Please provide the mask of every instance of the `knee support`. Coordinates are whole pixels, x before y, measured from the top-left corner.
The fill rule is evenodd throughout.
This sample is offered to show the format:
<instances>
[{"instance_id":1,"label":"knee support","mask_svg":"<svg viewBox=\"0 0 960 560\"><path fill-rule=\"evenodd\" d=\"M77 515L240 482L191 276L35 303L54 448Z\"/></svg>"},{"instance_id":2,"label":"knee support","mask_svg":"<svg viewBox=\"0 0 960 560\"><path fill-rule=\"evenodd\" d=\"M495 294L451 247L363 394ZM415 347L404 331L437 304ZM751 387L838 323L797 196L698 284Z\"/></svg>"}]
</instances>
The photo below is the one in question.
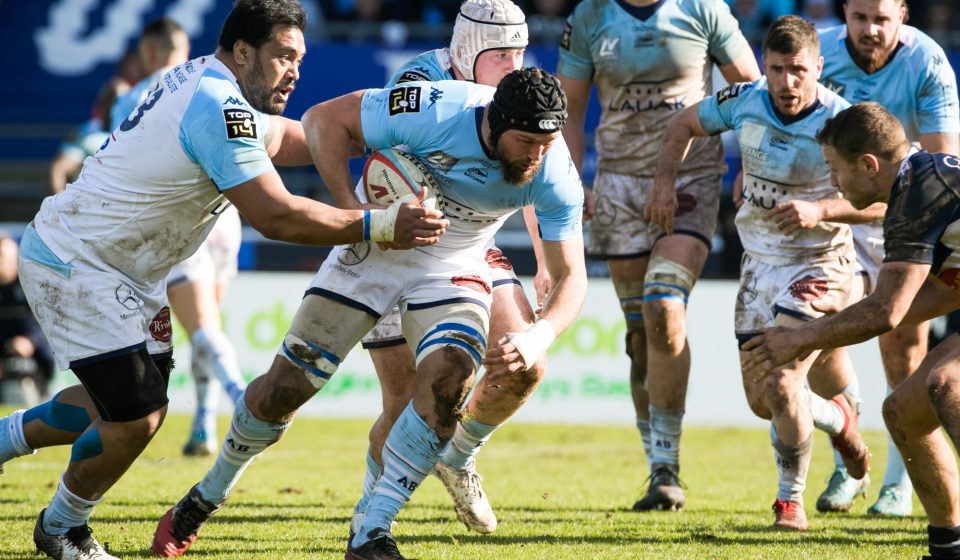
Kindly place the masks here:
<instances>
[{"instance_id":1,"label":"knee support","mask_svg":"<svg viewBox=\"0 0 960 560\"><path fill-rule=\"evenodd\" d=\"M477 304L466 302L458 302L447 305L407 311L404 327L405 333L411 329L416 331L416 337L408 336L407 340L419 340L415 353L417 367L430 354L444 347L455 347L466 353L474 363L475 367L479 368L487 347L486 337L489 320L487 310Z\"/></svg>"},{"instance_id":2,"label":"knee support","mask_svg":"<svg viewBox=\"0 0 960 560\"><path fill-rule=\"evenodd\" d=\"M326 350L316 345L306 341L288 332L282 344L280 353L295 366L302 370L305 376L315 388L321 389L336 371L341 362L341 358Z\"/></svg>"},{"instance_id":3,"label":"knee support","mask_svg":"<svg viewBox=\"0 0 960 560\"><path fill-rule=\"evenodd\" d=\"M680 301L685 305L696 280L694 273L682 265L669 259L657 256L651 259L645 277L643 291L643 301L646 302L664 299L668 299Z\"/></svg>"},{"instance_id":4,"label":"knee support","mask_svg":"<svg viewBox=\"0 0 960 560\"><path fill-rule=\"evenodd\" d=\"M172 360L160 359L160 365L154 362L144 346L129 353L92 362L73 365L72 369L91 397L102 419L111 422L126 422L140 419L167 405L168 401L166 391Z\"/></svg>"},{"instance_id":5,"label":"knee support","mask_svg":"<svg viewBox=\"0 0 960 560\"><path fill-rule=\"evenodd\" d=\"M623 282L614 281L614 287L619 299L620 306L628 323L628 331L631 323L638 324L642 327L643 319L644 283L635 281Z\"/></svg>"}]
</instances>

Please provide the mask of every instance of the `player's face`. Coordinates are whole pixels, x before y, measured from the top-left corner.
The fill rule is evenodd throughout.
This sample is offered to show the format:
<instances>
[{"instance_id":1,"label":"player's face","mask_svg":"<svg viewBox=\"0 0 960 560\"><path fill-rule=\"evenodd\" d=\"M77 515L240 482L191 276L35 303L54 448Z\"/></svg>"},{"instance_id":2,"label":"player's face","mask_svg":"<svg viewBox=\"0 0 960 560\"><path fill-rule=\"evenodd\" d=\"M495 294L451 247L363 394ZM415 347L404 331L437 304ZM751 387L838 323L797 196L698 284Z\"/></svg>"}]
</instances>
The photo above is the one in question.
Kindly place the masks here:
<instances>
[{"instance_id":1,"label":"player's face","mask_svg":"<svg viewBox=\"0 0 960 560\"><path fill-rule=\"evenodd\" d=\"M848 28L848 35L853 47L853 57L856 63L869 73L877 70L883 66L895 47L899 38L899 30L906 16L906 7L898 0L847 0L844 9L845 17Z\"/></svg>"},{"instance_id":2,"label":"player's face","mask_svg":"<svg viewBox=\"0 0 960 560\"><path fill-rule=\"evenodd\" d=\"M514 48L512 49L496 49L483 52L477 57L474 69L474 76L476 83L496 87L505 75L522 68L525 49Z\"/></svg>"},{"instance_id":3,"label":"player's face","mask_svg":"<svg viewBox=\"0 0 960 560\"><path fill-rule=\"evenodd\" d=\"M264 113L274 115L282 114L299 78L299 69L306 51L302 31L294 27L278 27L269 41L258 48L246 74L241 81L241 88L245 97L255 109Z\"/></svg>"},{"instance_id":4,"label":"player's face","mask_svg":"<svg viewBox=\"0 0 960 560\"><path fill-rule=\"evenodd\" d=\"M538 173L548 150L560 135L559 131L547 134L537 134L511 129L503 133L499 139L494 151L496 158L500 161L504 178L509 183L519 186L527 185Z\"/></svg>"},{"instance_id":5,"label":"player's face","mask_svg":"<svg viewBox=\"0 0 960 560\"><path fill-rule=\"evenodd\" d=\"M823 66L823 58L817 53L805 48L793 54L784 54L771 51L764 52L764 68L771 97L778 110L785 115L794 116L812 105L816 101L818 80Z\"/></svg>"},{"instance_id":6,"label":"player's face","mask_svg":"<svg viewBox=\"0 0 960 560\"><path fill-rule=\"evenodd\" d=\"M877 192L872 179L865 170L859 169L856 162L851 162L841 157L833 147L828 145L823 145L822 150L825 160L831 171L831 182L856 209L863 209L874 203L883 200L877 198Z\"/></svg>"}]
</instances>

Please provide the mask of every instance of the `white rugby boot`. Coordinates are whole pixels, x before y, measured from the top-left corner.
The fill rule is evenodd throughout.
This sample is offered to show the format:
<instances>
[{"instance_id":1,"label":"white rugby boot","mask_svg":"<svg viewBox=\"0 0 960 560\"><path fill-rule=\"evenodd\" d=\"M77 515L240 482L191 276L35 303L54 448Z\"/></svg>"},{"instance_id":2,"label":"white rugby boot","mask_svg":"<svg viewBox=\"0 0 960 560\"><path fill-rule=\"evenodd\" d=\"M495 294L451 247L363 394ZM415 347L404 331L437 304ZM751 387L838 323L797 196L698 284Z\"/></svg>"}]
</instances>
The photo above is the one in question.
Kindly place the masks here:
<instances>
[{"instance_id":1,"label":"white rugby boot","mask_svg":"<svg viewBox=\"0 0 960 560\"><path fill-rule=\"evenodd\" d=\"M92 536L92 531L87 524L71 528L65 535L48 535L43 529L44 508L38 517L35 527L33 536L37 551L47 555L49 559L58 560L121 560L109 554Z\"/></svg>"},{"instance_id":2,"label":"white rugby boot","mask_svg":"<svg viewBox=\"0 0 960 560\"><path fill-rule=\"evenodd\" d=\"M481 484L482 478L476 471L475 462L462 469L457 469L438 462L432 473L444 484L454 503L458 519L469 529L485 535L494 532L497 526L497 519L494 513Z\"/></svg>"}]
</instances>

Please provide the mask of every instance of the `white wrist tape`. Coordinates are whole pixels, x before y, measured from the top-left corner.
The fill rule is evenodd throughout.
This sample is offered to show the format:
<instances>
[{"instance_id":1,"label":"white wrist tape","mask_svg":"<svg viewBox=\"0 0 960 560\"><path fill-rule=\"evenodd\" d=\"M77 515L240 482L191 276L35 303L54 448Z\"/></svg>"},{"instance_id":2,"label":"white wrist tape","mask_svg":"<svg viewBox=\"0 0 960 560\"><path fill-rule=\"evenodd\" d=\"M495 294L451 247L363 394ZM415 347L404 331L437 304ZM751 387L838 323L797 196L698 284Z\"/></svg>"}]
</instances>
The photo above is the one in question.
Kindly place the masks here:
<instances>
[{"instance_id":1,"label":"white wrist tape","mask_svg":"<svg viewBox=\"0 0 960 560\"><path fill-rule=\"evenodd\" d=\"M398 214L402 204L416 201L416 197L411 194L400 198L383 210L370 210L370 227L369 240L377 242L394 242L396 233L395 228Z\"/></svg>"},{"instance_id":2,"label":"white wrist tape","mask_svg":"<svg viewBox=\"0 0 960 560\"><path fill-rule=\"evenodd\" d=\"M544 320L538 320L526 331L509 335L508 339L515 347L527 369L533 366L540 356L544 354L556 338L556 333L550 323Z\"/></svg>"}]
</instances>

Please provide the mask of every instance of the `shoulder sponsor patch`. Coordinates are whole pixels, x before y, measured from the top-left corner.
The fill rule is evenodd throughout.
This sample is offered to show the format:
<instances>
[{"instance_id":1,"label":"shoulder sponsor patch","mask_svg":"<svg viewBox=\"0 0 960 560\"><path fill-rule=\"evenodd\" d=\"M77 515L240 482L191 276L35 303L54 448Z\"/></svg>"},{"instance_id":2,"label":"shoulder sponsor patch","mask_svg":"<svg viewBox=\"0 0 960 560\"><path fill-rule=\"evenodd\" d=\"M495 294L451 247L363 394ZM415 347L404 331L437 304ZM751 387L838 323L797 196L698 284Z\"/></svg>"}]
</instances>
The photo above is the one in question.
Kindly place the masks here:
<instances>
[{"instance_id":1,"label":"shoulder sponsor patch","mask_svg":"<svg viewBox=\"0 0 960 560\"><path fill-rule=\"evenodd\" d=\"M421 105L421 89L418 87L399 87L392 90L389 95L389 115L392 116L405 113L415 113L420 111Z\"/></svg>"},{"instance_id":2,"label":"shoulder sponsor patch","mask_svg":"<svg viewBox=\"0 0 960 560\"><path fill-rule=\"evenodd\" d=\"M572 27L571 23L568 21L565 26L562 34L560 40L560 47L566 50L570 50L570 43L571 39Z\"/></svg>"},{"instance_id":3,"label":"shoulder sponsor patch","mask_svg":"<svg viewBox=\"0 0 960 560\"><path fill-rule=\"evenodd\" d=\"M748 91L754 84L750 82L742 82L733 84L717 92L717 100L719 105L730 99L738 97L742 93Z\"/></svg>"},{"instance_id":4,"label":"shoulder sponsor patch","mask_svg":"<svg viewBox=\"0 0 960 560\"><path fill-rule=\"evenodd\" d=\"M224 118L226 129L227 139L248 138L257 138L257 125L253 114L251 111L243 109L223 109Z\"/></svg>"},{"instance_id":5,"label":"shoulder sponsor patch","mask_svg":"<svg viewBox=\"0 0 960 560\"><path fill-rule=\"evenodd\" d=\"M401 74L397 81L398 84L413 82L426 81L430 81L428 76L425 74L415 70L408 70Z\"/></svg>"}]
</instances>

